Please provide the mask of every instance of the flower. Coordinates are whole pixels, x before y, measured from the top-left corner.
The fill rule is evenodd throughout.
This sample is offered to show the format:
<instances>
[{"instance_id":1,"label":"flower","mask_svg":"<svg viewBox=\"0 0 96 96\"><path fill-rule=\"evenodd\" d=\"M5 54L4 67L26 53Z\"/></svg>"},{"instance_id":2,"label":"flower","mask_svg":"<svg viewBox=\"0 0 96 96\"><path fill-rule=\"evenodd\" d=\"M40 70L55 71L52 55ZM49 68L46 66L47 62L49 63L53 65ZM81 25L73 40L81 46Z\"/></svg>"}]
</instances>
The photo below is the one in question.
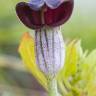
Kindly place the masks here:
<instances>
[{"instance_id":1,"label":"flower","mask_svg":"<svg viewBox=\"0 0 96 96\"><path fill-rule=\"evenodd\" d=\"M59 28L58 27L56 28L43 28L40 30L35 32L35 41L36 57L37 63L42 72L46 75L47 78L49 75L49 79L50 77L51 79L55 77L60 70L64 65L65 57L65 46L62 35Z\"/></svg>"},{"instance_id":2,"label":"flower","mask_svg":"<svg viewBox=\"0 0 96 96\"><path fill-rule=\"evenodd\" d=\"M72 13L74 2L74 0L30 0L29 3L23 2L18 3L16 7L16 11L19 18L23 23L23 24L32 29L39 29L45 26L54 27L59 26L65 23L70 17ZM43 17L43 21L42 19Z\"/></svg>"},{"instance_id":3,"label":"flower","mask_svg":"<svg viewBox=\"0 0 96 96\"><path fill-rule=\"evenodd\" d=\"M64 63L65 55L64 40L63 42L62 34L60 32L60 25L64 23L68 20L72 12L73 6L73 1L75 0L54 0L56 1L50 0L30 0L29 3L21 2L17 4L16 9L17 14L22 22L27 26L30 28L36 29L35 30L35 50L37 63L42 72L48 77L48 75L51 79L55 77L58 72L62 67Z\"/></svg>"},{"instance_id":4,"label":"flower","mask_svg":"<svg viewBox=\"0 0 96 96\"><path fill-rule=\"evenodd\" d=\"M60 31L60 25L64 23L68 20L71 15L73 8L73 0L54 0L56 1L50 0L30 0L29 3L21 2L17 4L16 9L17 14L21 21L28 27L32 29L35 29L35 37L34 42L35 40L35 45L34 50L32 47L31 49L32 52L36 54L35 56L33 55L36 59L36 63L38 66L41 72L43 72L43 73L47 79L48 91L49 96L60 96L60 93L58 92L57 83L56 77L59 72L64 65L65 59L65 48L63 39L62 35ZM24 46L28 49L30 47L26 46ZM33 63L35 63L35 58L34 61ZM28 66L32 67L31 65ZM29 37L28 34L27 36ZM32 43L31 41L30 43Z\"/></svg>"}]
</instances>

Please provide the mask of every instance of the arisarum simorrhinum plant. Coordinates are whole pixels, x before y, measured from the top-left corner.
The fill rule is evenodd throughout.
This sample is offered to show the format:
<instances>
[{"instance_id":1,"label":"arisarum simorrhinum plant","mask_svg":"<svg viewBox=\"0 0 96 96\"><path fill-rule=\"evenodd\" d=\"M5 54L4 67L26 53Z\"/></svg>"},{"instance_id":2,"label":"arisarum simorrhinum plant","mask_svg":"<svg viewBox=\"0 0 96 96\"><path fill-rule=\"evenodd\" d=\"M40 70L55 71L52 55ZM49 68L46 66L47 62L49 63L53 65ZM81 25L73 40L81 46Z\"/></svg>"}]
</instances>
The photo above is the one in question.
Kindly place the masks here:
<instances>
[{"instance_id":1,"label":"arisarum simorrhinum plant","mask_svg":"<svg viewBox=\"0 0 96 96\"><path fill-rule=\"evenodd\" d=\"M60 30L60 26L66 22L70 17L72 13L74 2L73 0L31 0L27 3L25 2L21 2L17 4L16 9L17 14L19 18L23 23L23 24L32 29L35 31L35 45L34 50L36 54L35 53L36 63L38 66L38 67L43 73L47 79L48 91L48 95L51 96L60 96L59 92L58 91L57 86L56 77L59 71L63 68L65 59L65 43L64 43L62 35Z\"/></svg>"}]
</instances>

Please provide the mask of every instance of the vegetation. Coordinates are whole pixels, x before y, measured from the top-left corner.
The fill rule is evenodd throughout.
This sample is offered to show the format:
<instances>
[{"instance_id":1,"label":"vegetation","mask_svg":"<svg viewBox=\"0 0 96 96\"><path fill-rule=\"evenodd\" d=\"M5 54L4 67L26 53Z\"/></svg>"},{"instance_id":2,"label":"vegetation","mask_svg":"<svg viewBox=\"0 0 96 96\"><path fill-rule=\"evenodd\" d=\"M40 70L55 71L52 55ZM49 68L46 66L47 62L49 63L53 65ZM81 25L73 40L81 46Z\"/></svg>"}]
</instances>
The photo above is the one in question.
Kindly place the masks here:
<instances>
[{"instance_id":1,"label":"vegetation","mask_svg":"<svg viewBox=\"0 0 96 96\"><path fill-rule=\"evenodd\" d=\"M63 95L60 96L91 96L96 96L96 91L95 93L96 87L96 55L96 50L91 51L93 52L88 52L88 50L83 51L82 47L81 46L81 41L75 40L74 40L67 44L66 45L66 57L64 66L57 76L57 80L58 88L59 92ZM41 72L37 65L35 61L36 61L34 47L34 39L28 35L25 34L21 42L19 49L20 54L25 64L28 69L33 75L42 86L47 90L48 90L48 81L43 72Z\"/></svg>"}]
</instances>

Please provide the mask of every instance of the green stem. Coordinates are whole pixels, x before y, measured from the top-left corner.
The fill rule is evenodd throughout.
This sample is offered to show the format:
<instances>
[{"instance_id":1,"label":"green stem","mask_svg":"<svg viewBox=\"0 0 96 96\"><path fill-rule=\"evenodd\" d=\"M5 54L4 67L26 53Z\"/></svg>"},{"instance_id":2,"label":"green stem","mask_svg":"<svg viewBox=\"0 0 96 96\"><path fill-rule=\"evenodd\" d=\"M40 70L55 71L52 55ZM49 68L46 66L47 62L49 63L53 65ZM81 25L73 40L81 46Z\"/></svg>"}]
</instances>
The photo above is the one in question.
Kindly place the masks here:
<instances>
[{"instance_id":1,"label":"green stem","mask_svg":"<svg viewBox=\"0 0 96 96\"><path fill-rule=\"evenodd\" d=\"M48 81L48 96L60 96L60 94L58 92L56 79L54 78Z\"/></svg>"}]
</instances>

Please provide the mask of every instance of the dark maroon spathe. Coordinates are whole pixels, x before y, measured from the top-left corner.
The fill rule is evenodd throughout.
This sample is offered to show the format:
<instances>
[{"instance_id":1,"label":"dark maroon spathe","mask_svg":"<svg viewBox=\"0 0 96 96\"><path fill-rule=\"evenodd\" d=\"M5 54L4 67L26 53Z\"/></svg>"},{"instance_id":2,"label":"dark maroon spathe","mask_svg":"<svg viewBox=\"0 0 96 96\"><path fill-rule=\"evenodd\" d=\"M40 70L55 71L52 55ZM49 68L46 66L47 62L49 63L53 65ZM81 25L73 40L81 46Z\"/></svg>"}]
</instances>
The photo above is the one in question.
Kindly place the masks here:
<instances>
[{"instance_id":1,"label":"dark maroon spathe","mask_svg":"<svg viewBox=\"0 0 96 96\"><path fill-rule=\"evenodd\" d=\"M55 9L52 9L47 6L46 7L47 10L44 12L43 16L44 22L42 22L42 14L41 14L43 7L41 10L37 10L37 11L32 9L30 6L30 4L25 2L21 2L17 4L16 9L17 14L19 18L23 23L23 24L32 29L38 29L43 28L41 27L48 25L46 26L54 27L59 26L65 23L70 17L72 13L74 4L74 0L70 0L63 2L60 6Z\"/></svg>"}]
</instances>

